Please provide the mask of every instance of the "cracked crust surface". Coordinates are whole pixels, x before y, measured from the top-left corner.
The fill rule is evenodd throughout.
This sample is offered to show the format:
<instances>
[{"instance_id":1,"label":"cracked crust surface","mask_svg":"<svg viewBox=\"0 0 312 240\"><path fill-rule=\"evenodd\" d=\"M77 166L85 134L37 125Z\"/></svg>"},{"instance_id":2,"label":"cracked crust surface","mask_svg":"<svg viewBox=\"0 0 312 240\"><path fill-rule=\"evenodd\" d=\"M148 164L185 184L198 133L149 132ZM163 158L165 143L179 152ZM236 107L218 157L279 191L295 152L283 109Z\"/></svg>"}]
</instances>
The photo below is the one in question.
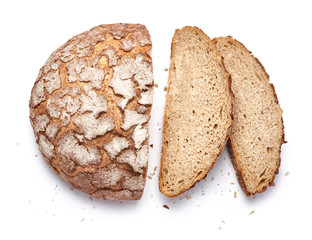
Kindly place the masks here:
<instances>
[{"instance_id":1,"label":"cracked crust surface","mask_svg":"<svg viewBox=\"0 0 312 240\"><path fill-rule=\"evenodd\" d=\"M53 170L64 180L76 188L97 198L112 200L137 200L141 198L145 185L148 160L148 125L151 111L153 91L153 78L151 53L152 45L149 34L145 26L138 24L112 24L97 26L72 38L55 51L51 55L40 71L31 93L29 105L30 109L30 121L40 150L44 158Z\"/></svg>"}]
</instances>

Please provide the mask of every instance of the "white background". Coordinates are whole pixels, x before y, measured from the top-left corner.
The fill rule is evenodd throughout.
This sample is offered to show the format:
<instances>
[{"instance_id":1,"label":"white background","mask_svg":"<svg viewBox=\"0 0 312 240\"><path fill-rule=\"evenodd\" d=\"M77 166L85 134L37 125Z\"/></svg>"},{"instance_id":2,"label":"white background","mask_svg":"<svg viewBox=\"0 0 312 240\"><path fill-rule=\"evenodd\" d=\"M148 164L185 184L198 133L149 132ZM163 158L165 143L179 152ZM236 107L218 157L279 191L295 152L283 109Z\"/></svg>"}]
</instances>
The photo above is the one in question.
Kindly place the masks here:
<instances>
[{"instance_id":1,"label":"white background","mask_svg":"<svg viewBox=\"0 0 312 240\"><path fill-rule=\"evenodd\" d=\"M0 174L1 194L0 201L0 239L94 239L274 239L312 239L312 220L311 177L312 163L310 138L311 132L311 84L312 52L311 8L308 1L175 1L100 1L0 1L0 19L1 33L0 42L1 82L0 105L0 147L1 151ZM51 53L71 37L97 25L116 22L137 23L145 24L149 30L153 43L153 61L155 82L160 86L155 89L154 102L150 127L150 141L154 146L150 151L149 174L154 172L154 167L158 166L155 176L148 180L142 200L135 202L115 202L93 199L74 189L54 175L42 158L35 141L28 117L29 113L28 104L30 92L39 70ZM167 82L168 73L163 70L169 66L171 40L175 30L186 25L196 26L202 29L210 38L230 35L243 43L261 61L274 84L283 112L287 144L283 145L280 171L275 180L276 186L253 198L247 198L239 187L226 148L215 167L204 180L180 197L169 199L158 191L158 173L160 161L162 122L166 93L163 89ZM164 204L168 205L170 210L163 208ZM238 198L233 198L236 190Z\"/></svg>"}]
</instances>

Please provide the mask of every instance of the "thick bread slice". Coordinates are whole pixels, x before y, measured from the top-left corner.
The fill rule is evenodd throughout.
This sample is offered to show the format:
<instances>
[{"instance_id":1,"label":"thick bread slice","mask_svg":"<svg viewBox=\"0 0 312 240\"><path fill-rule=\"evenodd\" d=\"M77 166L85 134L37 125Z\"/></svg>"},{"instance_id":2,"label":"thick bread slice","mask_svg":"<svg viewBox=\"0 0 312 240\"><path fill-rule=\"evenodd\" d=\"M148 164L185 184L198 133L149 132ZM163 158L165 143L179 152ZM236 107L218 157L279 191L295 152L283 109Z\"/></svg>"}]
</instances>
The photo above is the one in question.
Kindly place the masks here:
<instances>
[{"instance_id":1,"label":"thick bread slice","mask_svg":"<svg viewBox=\"0 0 312 240\"><path fill-rule=\"evenodd\" d=\"M271 186L278 171L280 164L280 158L281 146L284 141L284 137L282 113L273 85L269 83L269 76L260 62L239 42L229 37L221 37L213 40L224 59L224 64L232 79L232 90L234 95L233 102L234 108L232 128L229 144L229 148L232 156L232 160L243 189L248 197L265 191L268 185Z\"/></svg>"},{"instance_id":2,"label":"thick bread slice","mask_svg":"<svg viewBox=\"0 0 312 240\"><path fill-rule=\"evenodd\" d=\"M113 24L98 26L76 36L71 39L53 53L41 69L32 91L30 102L30 119L40 151L52 169L64 180L76 188L97 198L113 200L137 200L141 198L145 185L148 161L148 128L153 96L153 78L151 52L152 46L149 34L145 26L138 24Z\"/></svg>"},{"instance_id":3,"label":"thick bread slice","mask_svg":"<svg viewBox=\"0 0 312 240\"><path fill-rule=\"evenodd\" d=\"M176 31L172 40L171 53L171 58L168 83L169 83L164 120L161 165L159 181L159 186L162 193L169 197L176 197L192 187L201 179L205 177L208 172L215 164L224 147L230 131L232 110L231 95L229 87L229 78L222 61L221 57L212 41L199 29L195 27L186 27Z\"/></svg>"}]
</instances>

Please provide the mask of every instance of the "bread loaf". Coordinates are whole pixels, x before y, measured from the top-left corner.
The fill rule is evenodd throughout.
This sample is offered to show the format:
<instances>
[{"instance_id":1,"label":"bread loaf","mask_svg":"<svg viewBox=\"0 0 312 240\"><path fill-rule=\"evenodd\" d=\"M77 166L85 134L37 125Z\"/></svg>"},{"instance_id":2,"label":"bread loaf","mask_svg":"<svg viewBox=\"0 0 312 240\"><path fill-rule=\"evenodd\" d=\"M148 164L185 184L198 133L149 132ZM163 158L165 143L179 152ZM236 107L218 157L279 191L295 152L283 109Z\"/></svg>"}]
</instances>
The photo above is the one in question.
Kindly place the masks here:
<instances>
[{"instance_id":1,"label":"bread loaf","mask_svg":"<svg viewBox=\"0 0 312 240\"><path fill-rule=\"evenodd\" d=\"M63 179L74 187L94 197L112 200L137 200L141 198L145 185L148 162L148 126L153 98L152 43L148 32L145 26L138 24L112 24L97 26L72 38L51 55L40 71L31 93L30 104L30 120L40 150L44 158L53 170Z\"/></svg>"},{"instance_id":2,"label":"bread loaf","mask_svg":"<svg viewBox=\"0 0 312 240\"><path fill-rule=\"evenodd\" d=\"M201 30L195 27L186 27L176 31L172 40L170 66L169 70L168 89L164 120L161 165L159 181L159 186L162 193L169 197L176 197L189 189L197 183L200 179L204 178L210 169L214 166L224 147L230 131L232 107L229 85L229 78L222 61L221 57L214 44Z\"/></svg>"},{"instance_id":3,"label":"bread loaf","mask_svg":"<svg viewBox=\"0 0 312 240\"><path fill-rule=\"evenodd\" d=\"M213 40L224 59L224 64L232 79L232 90L234 95L233 102L234 108L232 128L230 136L229 147L235 168L243 189L245 193L249 196L265 191L267 187L272 185L275 177L279 169L281 158L280 159L281 146L284 141L284 137L282 113L273 85L269 83L269 76L260 62L239 42L230 37L221 37Z\"/></svg>"}]
</instances>

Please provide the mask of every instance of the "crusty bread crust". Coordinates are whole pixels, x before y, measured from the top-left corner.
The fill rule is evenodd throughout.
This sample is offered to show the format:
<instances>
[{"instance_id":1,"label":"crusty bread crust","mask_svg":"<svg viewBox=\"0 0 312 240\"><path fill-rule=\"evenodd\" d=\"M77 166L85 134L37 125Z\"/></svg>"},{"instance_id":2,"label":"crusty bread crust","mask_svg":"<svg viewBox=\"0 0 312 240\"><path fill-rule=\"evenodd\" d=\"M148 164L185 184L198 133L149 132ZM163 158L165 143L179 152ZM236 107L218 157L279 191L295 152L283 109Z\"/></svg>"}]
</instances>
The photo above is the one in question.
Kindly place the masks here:
<instances>
[{"instance_id":1,"label":"crusty bread crust","mask_svg":"<svg viewBox=\"0 0 312 240\"><path fill-rule=\"evenodd\" d=\"M279 168L281 163L281 159L280 154L279 157L279 162L274 175L267 185L263 186L263 188L257 191L253 192L248 191L247 187L242 174L243 170L239 160L237 152L234 146L231 141L231 133L228 141L227 145L229 152L230 157L236 173L236 175L241 186L247 197L253 196L259 193L266 191L267 187L273 185L275 177L279 172ZM269 80L269 76L261 62L260 62L258 58L254 57L251 51L250 51L240 42L230 36L226 37L229 38L236 42L241 48L250 53L250 54L257 63L261 68L263 72ZM279 154L281 153L281 147L283 143L286 143L285 139L284 126L283 119L281 116L282 128L282 136L279 149ZM270 82L270 86L272 89L276 104L280 104L279 103L275 89L274 85ZM217 44L218 38L214 38L213 41L216 45ZM232 97L235 98L235 96Z\"/></svg>"},{"instance_id":2,"label":"crusty bread crust","mask_svg":"<svg viewBox=\"0 0 312 240\"><path fill-rule=\"evenodd\" d=\"M173 198L178 196L182 194L192 188L202 179L206 177L210 170L214 167L222 152L229 137L231 130L231 122L233 118L233 105L230 101L231 107L231 118L229 119L230 123L226 131L226 136L224 140L221 144L220 150L211 165L209 169L202 169L202 172L191 185L187 188L183 189L179 192L175 194L170 193L163 187L164 175L163 177L164 171L164 148L166 140L164 134L163 134L162 147L163 145L162 152L160 169L159 180L159 188L162 193L168 197ZM199 31L211 41L211 46L216 52L225 73L227 81L229 86L231 85L231 80L230 76L227 72L223 62L221 54L218 51L216 47L210 39L200 28L187 26L182 29L176 29L173 37L171 45L171 51L169 71L168 86L168 94L171 90L171 83L172 81L171 77L170 72L173 68L174 61L173 60L173 50L175 42L174 41L175 35L180 31L186 28L194 28ZM164 115L164 119L168 119L168 109L166 106ZM166 121L164 121L163 129L163 133L167 132L166 131L167 127ZM230 96L233 97L233 93L230 87L229 88Z\"/></svg>"},{"instance_id":3,"label":"crusty bread crust","mask_svg":"<svg viewBox=\"0 0 312 240\"><path fill-rule=\"evenodd\" d=\"M144 25L136 24L110 24L95 27L72 38L57 50L53 52L45 64L41 69L33 88L29 104L30 110L30 120L40 150L44 158L52 169L64 180L79 190L97 198L112 200L138 200L142 196L146 181L148 158L148 124L150 117L153 95L153 78L151 53L152 45L149 33Z\"/></svg>"}]
</instances>

